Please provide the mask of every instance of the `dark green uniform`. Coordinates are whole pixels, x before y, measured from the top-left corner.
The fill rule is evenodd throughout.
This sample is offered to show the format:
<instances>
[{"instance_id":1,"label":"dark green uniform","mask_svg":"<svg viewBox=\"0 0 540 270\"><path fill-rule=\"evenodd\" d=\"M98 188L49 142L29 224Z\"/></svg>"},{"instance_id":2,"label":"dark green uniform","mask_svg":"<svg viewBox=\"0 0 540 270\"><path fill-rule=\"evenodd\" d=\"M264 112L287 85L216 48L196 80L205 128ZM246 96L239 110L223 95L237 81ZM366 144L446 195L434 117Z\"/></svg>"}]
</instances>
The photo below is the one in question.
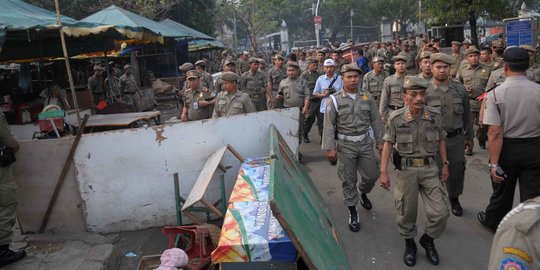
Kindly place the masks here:
<instances>
[{"instance_id":1,"label":"dark green uniform","mask_svg":"<svg viewBox=\"0 0 540 270\"><path fill-rule=\"evenodd\" d=\"M248 94L238 90L235 94L231 94L225 91L220 92L217 96L217 100L212 117L215 118L233 115L247 113L256 112L256 109Z\"/></svg>"},{"instance_id":2,"label":"dark green uniform","mask_svg":"<svg viewBox=\"0 0 540 270\"><path fill-rule=\"evenodd\" d=\"M239 90L249 95L252 101L255 105L258 111L262 111L267 109L266 104L266 90L267 82L264 74L259 71L258 70L255 74L250 71L246 71L248 72L243 73L240 80L239 85Z\"/></svg>"},{"instance_id":3,"label":"dark green uniform","mask_svg":"<svg viewBox=\"0 0 540 270\"><path fill-rule=\"evenodd\" d=\"M185 95L184 99L184 103L188 110L188 121L192 121L206 119L210 118L212 114L211 106L200 107L198 102L202 100L207 100L212 97L212 93L206 88L200 86L196 89L188 89Z\"/></svg>"}]
</instances>

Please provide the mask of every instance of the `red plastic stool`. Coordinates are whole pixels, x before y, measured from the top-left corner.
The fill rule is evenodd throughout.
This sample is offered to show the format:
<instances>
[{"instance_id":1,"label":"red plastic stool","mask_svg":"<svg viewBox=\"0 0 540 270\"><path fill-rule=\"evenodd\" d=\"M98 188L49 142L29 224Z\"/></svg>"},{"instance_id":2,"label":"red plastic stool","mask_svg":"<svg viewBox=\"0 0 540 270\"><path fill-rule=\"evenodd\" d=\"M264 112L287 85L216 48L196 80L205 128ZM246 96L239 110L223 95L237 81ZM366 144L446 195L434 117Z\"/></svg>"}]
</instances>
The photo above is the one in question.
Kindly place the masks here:
<instances>
[{"instance_id":1,"label":"red plastic stool","mask_svg":"<svg viewBox=\"0 0 540 270\"><path fill-rule=\"evenodd\" d=\"M209 230L207 227L193 225L195 226L167 226L162 229L162 233L168 236L169 244L169 248L179 247L184 250L188 256L189 260L187 270L201 270L211 262L211 252L216 248L213 243L210 237ZM175 246L176 239L178 236L180 240L177 246Z\"/></svg>"}]
</instances>

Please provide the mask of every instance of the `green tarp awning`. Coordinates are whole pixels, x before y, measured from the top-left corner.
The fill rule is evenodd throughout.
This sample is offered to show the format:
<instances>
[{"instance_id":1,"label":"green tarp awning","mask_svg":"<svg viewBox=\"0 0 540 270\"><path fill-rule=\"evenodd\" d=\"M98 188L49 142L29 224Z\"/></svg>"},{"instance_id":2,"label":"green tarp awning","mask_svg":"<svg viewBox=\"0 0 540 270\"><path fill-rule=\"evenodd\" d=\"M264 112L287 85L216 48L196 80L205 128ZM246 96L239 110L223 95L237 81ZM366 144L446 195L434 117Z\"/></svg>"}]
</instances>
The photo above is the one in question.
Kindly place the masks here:
<instances>
[{"instance_id":1,"label":"green tarp awning","mask_svg":"<svg viewBox=\"0 0 540 270\"><path fill-rule=\"evenodd\" d=\"M162 21L161 20L160 24L167 26L170 28L176 29L184 32L188 33L190 37L197 40L197 39L204 40L214 40L216 39L212 37L194 29L189 27L170 19L166 19Z\"/></svg>"}]
</instances>

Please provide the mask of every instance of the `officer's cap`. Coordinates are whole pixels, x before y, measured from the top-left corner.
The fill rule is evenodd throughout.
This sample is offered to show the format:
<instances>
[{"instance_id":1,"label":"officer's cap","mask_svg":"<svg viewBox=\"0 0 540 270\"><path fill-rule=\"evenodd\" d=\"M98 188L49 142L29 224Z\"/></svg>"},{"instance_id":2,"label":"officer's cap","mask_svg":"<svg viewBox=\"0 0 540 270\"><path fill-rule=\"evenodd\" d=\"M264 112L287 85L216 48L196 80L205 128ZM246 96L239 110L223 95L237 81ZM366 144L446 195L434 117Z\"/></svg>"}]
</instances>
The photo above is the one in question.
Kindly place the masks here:
<instances>
[{"instance_id":1,"label":"officer's cap","mask_svg":"<svg viewBox=\"0 0 540 270\"><path fill-rule=\"evenodd\" d=\"M422 59L430 59L430 58L432 54L430 51L423 51L422 53L421 51L419 58Z\"/></svg>"},{"instance_id":2,"label":"officer's cap","mask_svg":"<svg viewBox=\"0 0 540 270\"><path fill-rule=\"evenodd\" d=\"M257 58L260 64L262 64L266 65L266 61L262 58Z\"/></svg>"},{"instance_id":3,"label":"officer's cap","mask_svg":"<svg viewBox=\"0 0 540 270\"><path fill-rule=\"evenodd\" d=\"M373 57L372 62L373 63L380 62L384 63L385 61L383 57L381 57L375 56L377 57Z\"/></svg>"},{"instance_id":4,"label":"officer's cap","mask_svg":"<svg viewBox=\"0 0 540 270\"><path fill-rule=\"evenodd\" d=\"M527 50L523 48L517 47L509 47L504 51L503 56L503 60L508 63L528 63L529 61L529 56Z\"/></svg>"},{"instance_id":5,"label":"officer's cap","mask_svg":"<svg viewBox=\"0 0 540 270\"><path fill-rule=\"evenodd\" d=\"M471 47L469 48L466 50L465 49L465 54L466 56L472 54L480 54L480 52L477 48Z\"/></svg>"},{"instance_id":6,"label":"officer's cap","mask_svg":"<svg viewBox=\"0 0 540 270\"><path fill-rule=\"evenodd\" d=\"M231 72L224 72L222 75L222 80L227 81L237 81L239 80L239 76L235 73Z\"/></svg>"},{"instance_id":7,"label":"officer's cap","mask_svg":"<svg viewBox=\"0 0 540 270\"><path fill-rule=\"evenodd\" d=\"M259 64L260 63L258 58L252 57L249 59L249 64L255 63Z\"/></svg>"},{"instance_id":8,"label":"officer's cap","mask_svg":"<svg viewBox=\"0 0 540 270\"><path fill-rule=\"evenodd\" d=\"M399 54L395 56L392 59L395 61L393 62L402 61L407 62L407 56L405 54L401 53L399 53Z\"/></svg>"},{"instance_id":9,"label":"officer's cap","mask_svg":"<svg viewBox=\"0 0 540 270\"><path fill-rule=\"evenodd\" d=\"M313 59L308 59L308 64L318 64L318 60L316 59L311 58Z\"/></svg>"},{"instance_id":10,"label":"officer's cap","mask_svg":"<svg viewBox=\"0 0 540 270\"><path fill-rule=\"evenodd\" d=\"M185 63L180 66L179 65L179 70L183 72L185 72L193 69L194 67L193 63L187 62Z\"/></svg>"},{"instance_id":11,"label":"officer's cap","mask_svg":"<svg viewBox=\"0 0 540 270\"><path fill-rule=\"evenodd\" d=\"M502 40L496 40L492 42L492 47L498 48L502 48L504 47L503 44Z\"/></svg>"},{"instance_id":12,"label":"officer's cap","mask_svg":"<svg viewBox=\"0 0 540 270\"><path fill-rule=\"evenodd\" d=\"M362 72L360 68L353 64L347 64L342 66L341 71L342 74L347 72L354 71L359 72L357 73L362 74Z\"/></svg>"},{"instance_id":13,"label":"officer's cap","mask_svg":"<svg viewBox=\"0 0 540 270\"><path fill-rule=\"evenodd\" d=\"M199 78L201 76L199 72L195 70L191 70L187 72L187 79L194 78Z\"/></svg>"},{"instance_id":14,"label":"officer's cap","mask_svg":"<svg viewBox=\"0 0 540 270\"><path fill-rule=\"evenodd\" d=\"M425 79L414 76L406 76L404 80L403 88L407 90L424 90L428 88L429 82L426 80Z\"/></svg>"},{"instance_id":15,"label":"officer's cap","mask_svg":"<svg viewBox=\"0 0 540 270\"><path fill-rule=\"evenodd\" d=\"M195 66L206 66L206 61L204 60L199 60L195 62Z\"/></svg>"},{"instance_id":16,"label":"officer's cap","mask_svg":"<svg viewBox=\"0 0 540 270\"><path fill-rule=\"evenodd\" d=\"M276 54L274 57L274 59L277 59L275 60L279 59L284 61L285 60L283 56L279 54Z\"/></svg>"},{"instance_id":17,"label":"officer's cap","mask_svg":"<svg viewBox=\"0 0 540 270\"><path fill-rule=\"evenodd\" d=\"M469 40L465 40L461 43L464 44L472 45L471 44L471 42Z\"/></svg>"},{"instance_id":18,"label":"officer's cap","mask_svg":"<svg viewBox=\"0 0 540 270\"><path fill-rule=\"evenodd\" d=\"M537 50L533 47L529 45L520 45L519 47L524 49L530 52L531 52L535 53L536 51Z\"/></svg>"},{"instance_id":19,"label":"officer's cap","mask_svg":"<svg viewBox=\"0 0 540 270\"><path fill-rule=\"evenodd\" d=\"M440 61L450 65L454 64L454 60L450 55L443 53L434 53L430 55L430 60L431 64L433 64L438 61Z\"/></svg>"},{"instance_id":20,"label":"officer's cap","mask_svg":"<svg viewBox=\"0 0 540 270\"><path fill-rule=\"evenodd\" d=\"M453 41L452 40L451 45L455 45L460 46L462 45L461 42L457 41Z\"/></svg>"},{"instance_id":21,"label":"officer's cap","mask_svg":"<svg viewBox=\"0 0 540 270\"><path fill-rule=\"evenodd\" d=\"M299 64L297 62L293 61L288 61L287 63L287 67L289 67L298 68L296 69L300 68Z\"/></svg>"},{"instance_id":22,"label":"officer's cap","mask_svg":"<svg viewBox=\"0 0 540 270\"><path fill-rule=\"evenodd\" d=\"M227 60L226 60L224 64L227 66L228 65L235 65L235 62L233 60L229 59Z\"/></svg>"}]
</instances>

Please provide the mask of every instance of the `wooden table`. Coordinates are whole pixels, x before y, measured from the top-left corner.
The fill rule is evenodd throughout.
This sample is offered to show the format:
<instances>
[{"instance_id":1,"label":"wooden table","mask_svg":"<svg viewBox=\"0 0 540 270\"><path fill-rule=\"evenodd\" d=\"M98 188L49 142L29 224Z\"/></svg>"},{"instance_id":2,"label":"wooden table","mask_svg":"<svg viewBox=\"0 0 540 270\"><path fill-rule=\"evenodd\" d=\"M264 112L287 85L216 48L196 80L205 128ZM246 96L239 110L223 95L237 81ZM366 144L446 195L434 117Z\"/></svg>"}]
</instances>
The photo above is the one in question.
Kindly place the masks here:
<instances>
[{"instance_id":1,"label":"wooden table","mask_svg":"<svg viewBox=\"0 0 540 270\"><path fill-rule=\"evenodd\" d=\"M157 126L160 124L160 111L152 111L148 112L122 113L115 114L99 115L92 115L90 116L86 125L87 128L100 127L129 127L134 125L137 121L142 120L148 122L153 119Z\"/></svg>"}]
</instances>

